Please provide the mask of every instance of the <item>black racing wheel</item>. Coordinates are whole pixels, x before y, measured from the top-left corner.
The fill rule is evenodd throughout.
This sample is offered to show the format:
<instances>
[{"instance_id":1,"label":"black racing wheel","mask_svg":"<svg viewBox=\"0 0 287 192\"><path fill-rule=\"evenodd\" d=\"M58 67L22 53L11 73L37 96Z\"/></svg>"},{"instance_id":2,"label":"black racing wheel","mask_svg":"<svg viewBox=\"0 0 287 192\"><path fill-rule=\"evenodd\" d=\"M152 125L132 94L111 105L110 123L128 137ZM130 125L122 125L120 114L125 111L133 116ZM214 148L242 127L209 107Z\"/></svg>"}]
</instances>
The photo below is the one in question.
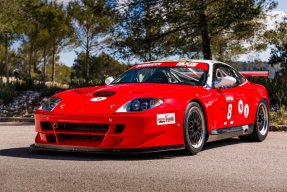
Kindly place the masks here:
<instances>
[{"instance_id":1,"label":"black racing wheel","mask_svg":"<svg viewBox=\"0 0 287 192\"><path fill-rule=\"evenodd\" d=\"M252 140L260 142L264 140L267 136L268 135L269 123L269 111L267 102L263 99L262 99L258 105L256 114L255 118L254 129L252 133L252 134L244 136L240 136L238 137L242 140Z\"/></svg>"},{"instance_id":2,"label":"black racing wheel","mask_svg":"<svg viewBox=\"0 0 287 192\"><path fill-rule=\"evenodd\" d=\"M199 104L195 102L191 102L188 106L185 113L184 122L184 127L183 129L186 148L186 152L193 155L197 154L202 148L204 144L205 140L206 132L206 125L205 116L202 108Z\"/></svg>"}]
</instances>

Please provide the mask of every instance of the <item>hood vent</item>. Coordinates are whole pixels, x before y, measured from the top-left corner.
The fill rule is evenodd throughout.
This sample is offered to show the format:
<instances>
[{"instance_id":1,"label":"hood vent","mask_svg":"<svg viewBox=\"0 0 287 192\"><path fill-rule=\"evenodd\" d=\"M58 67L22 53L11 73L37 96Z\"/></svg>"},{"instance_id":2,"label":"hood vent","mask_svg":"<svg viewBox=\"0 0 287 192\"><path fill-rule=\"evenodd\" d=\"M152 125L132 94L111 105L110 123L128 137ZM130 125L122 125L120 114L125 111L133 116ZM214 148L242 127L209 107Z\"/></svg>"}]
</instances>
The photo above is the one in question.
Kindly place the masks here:
<instances>
[{"instance_id":1,"label":"hood vent","mask_svg":"<svg viewBox=\"0 0 287 192\"><path fill-rule=\"evenodd\" d=\"M95 95L93 96L100 97L110 97L116 94L116 92L97 92L93 94Z\"/></svg>"},{"instance_id":2,"label":"hood vent","mask_svg":"<svg viewBox=\"0 0 287 192\"><path fill-rule=\"evenodd\" d=\"M74 89L73 91L79 94L87 94L94 91L98 89L98 87L88 87L86 88L82 88Z\"/></svg>"}]
</instances>

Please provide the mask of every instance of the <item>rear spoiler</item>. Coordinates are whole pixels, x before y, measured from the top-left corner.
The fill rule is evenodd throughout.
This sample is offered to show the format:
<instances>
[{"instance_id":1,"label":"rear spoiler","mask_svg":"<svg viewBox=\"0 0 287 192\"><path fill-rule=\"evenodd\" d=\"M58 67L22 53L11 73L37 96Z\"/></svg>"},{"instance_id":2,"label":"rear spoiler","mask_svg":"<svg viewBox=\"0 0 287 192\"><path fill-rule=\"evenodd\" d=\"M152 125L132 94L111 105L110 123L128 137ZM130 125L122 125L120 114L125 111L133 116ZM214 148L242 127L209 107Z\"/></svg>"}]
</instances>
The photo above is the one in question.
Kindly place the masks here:
<instances>
[{"instance_id":1,"label":"rear spoiler","mask_svg":"<svg viewBox=\"0 0 287 192\"><path fill-rule=\"evenodd\" d=\"M275 70L271 70L267 71L239 71L243 76L248 77L261 76L265 76L271 79L274 79L275 75Z\"/></svg>"}]
</instances>

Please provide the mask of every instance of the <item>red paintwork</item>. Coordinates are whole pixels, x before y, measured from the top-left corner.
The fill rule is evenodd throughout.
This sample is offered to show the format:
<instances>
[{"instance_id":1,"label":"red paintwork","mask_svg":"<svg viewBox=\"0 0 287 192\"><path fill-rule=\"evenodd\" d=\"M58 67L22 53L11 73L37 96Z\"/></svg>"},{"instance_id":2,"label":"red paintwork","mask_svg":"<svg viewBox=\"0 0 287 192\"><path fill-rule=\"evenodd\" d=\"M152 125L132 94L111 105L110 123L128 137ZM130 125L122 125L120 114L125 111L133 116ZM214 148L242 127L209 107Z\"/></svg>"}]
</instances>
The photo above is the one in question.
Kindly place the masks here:
<instances>
[{"instance_id":1,"label":"red paintwork","mask_svg":"<svg viewBox=\"0 0 287 192\"><path fill-rule=\"evenodd\" d=\"M268 71L238 71L244 76L268 76Z\"/></svg>"},{"instance_id":2,"label":"red paintwork","mask_svg":"<svg viewBox=\"0 0 287 192\"><path fill-rule=\"evenodd\" d=\"M218 129L240 125L251 124L255 122L255 116L258 104L261 99L266 99L268 103L268 96L266 90L263 86L258 85L247 82L239 87L228 89L211 89L206 87L174 84L133 83L84 88L65 91L53 96L61 98L61 101L52 112L47 112L39 110L35 111L35 127L37 135L34 143L41 144L104 148L144 148L160 146L177 145L184 145L183 126L184 115L187 106L192 100L200 103L204 110L207 124L207 128L209 133L214 129ZM74 131L60 130L42 130L40 122L76 123L99 124L109 124L109 130L105 132ZM145 97L154 98L159 98L163 100L164 104L143 112L136 112L116 113L116 110L129 101L133 99ZM76 139L62 139L60 135L68 133L82 135L105 135L103 141ZM175 124L157 125L157 114L165 114L167 113L175 113ZM101 101L91 101L91 99L96 97L94 93L103 91L116 92L116 94ZM250 109L247 117L239 113L238 106L239 99L243 101L243 105L248 104ZM126 126L122 133L115 133L116 124L122 124ZM56 143L50 143L47 139L50 134L55 134L56 138ZM227 119L228 107L232 103L231 118ZM199 63L194 67L206 68L207 64ZM162 63L162 66L176 66L176 63ZM234 101L228 101L227 96L232 96ZM137 65L130 69L134 69L141 65ZM63 108L59 108L62 104L66 104ZM110 108L111 104L115 107Z\"/></svg>"}]
</instances>

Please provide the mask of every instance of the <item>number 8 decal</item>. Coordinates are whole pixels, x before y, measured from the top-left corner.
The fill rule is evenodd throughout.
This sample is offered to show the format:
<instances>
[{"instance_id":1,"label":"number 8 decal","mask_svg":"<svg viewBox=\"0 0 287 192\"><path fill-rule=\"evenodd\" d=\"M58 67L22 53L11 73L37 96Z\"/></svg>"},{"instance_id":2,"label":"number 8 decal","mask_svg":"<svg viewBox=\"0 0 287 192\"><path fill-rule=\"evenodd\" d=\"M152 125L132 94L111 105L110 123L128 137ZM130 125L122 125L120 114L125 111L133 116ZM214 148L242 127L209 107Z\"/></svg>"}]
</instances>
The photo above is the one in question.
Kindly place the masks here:
<instances>
[{"instance_id":1,"label":"number 8 decal","mask_svg":"<svg viewBox=\"0 0 287 192\"><path fill-rule=\"evenodd\" d=\"M227 119L229 120L231 118L232 114L232 104L229 104L228 108Z\"/></svg>"}]
</instances>

